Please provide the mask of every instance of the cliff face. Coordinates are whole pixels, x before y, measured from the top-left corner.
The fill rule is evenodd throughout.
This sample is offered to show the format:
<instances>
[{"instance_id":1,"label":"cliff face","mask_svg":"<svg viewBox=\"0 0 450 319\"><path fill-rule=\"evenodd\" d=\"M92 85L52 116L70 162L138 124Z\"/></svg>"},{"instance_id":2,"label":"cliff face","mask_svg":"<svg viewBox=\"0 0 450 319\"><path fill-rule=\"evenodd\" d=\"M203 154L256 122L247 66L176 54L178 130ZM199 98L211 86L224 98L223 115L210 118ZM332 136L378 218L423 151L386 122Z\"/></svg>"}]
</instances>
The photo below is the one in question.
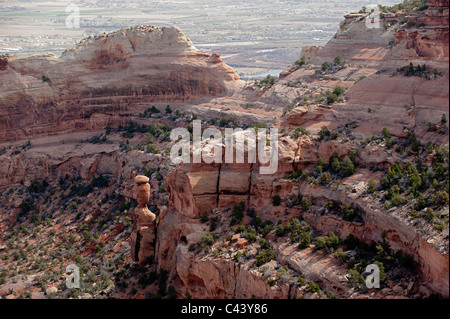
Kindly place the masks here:
<instances>
[{"instance_id":1,"label":"cliff face","mask_svg":"<svg viewBox=\"0 0 450 319\"><path fill-rule=\"evenodd\" d=\"M429 8L410 17L391 15L380 22L389 24L385 29L367 29L361 15L348 15L336 36L323 48L305 48L301 54L308 58L306 66L290 69L272 87L261 87L240 81L236 73L216 55L201 54L178 28L158 29L147 27L125 30L87 40L58 57L51 55L22 58L0 57L0 141L5 142L0 149L0 188L2 192L0 230L7 230L21 213L28 197L34 200L46 217L59 216L58 225L72 225L58 234L62 242L69 233L78 238L85 237L80 229L85 227L103 234L99 241L114 241L114 247L104 253L119 267L124 261L118 252L129 248L129 234L121 233L126 224L127 199L131 199L133 178L137 171L151 176L151 210L158 215L155 264L144 266L144 276L151 270L166 270L179 298L186 292L194 298L326 298L300 282L299 276L340 298L421 298L429 296L431 291L448 297L448 219L440 233L422 218L411 218L411 204L389 208L384 207L386 191L371 196L366 190L371 180L379 183L394 163L418 162L432 167L436 151L425 151L425 141L435 148L442 145L448 148L448 128L440 122L443 114L448 118L448 1L429 1ZM161 124L188 127L193 119L189 114L158 119L137 119L137 115L155 102L189 111L206 121L214 118L233 117L238 124L269 123L280 129L278 171L273 175L260 175L258 164L185 164L174 167L166 150L172 146L164 132L114 128L132 121L138 125ZM254 226L255 216L272 225L287 225L293 217L307 222L315 236L337 235L342 241L351 233L368 246L382 242L393 250L408 253L415 262L415 270L393 269L383 290L356 292L349 284L348 268L330 253L317 252L313 244L299 249L298 243L277 235L274 229L252 241L249 225ZM322 179L328 160L337 154L340 161L351 153L356 167L353 176L345 177L336 173ZM407 66L410 62L435 68L440 75L433 78L403 75L396 69ZM89 195L83 194L83 184L100 175L109 178L108 188L94 187ZM239 222L248 227L238 234L230 234L237 228L233 206L241 204L247 213ZM346 220L341 213L329 208L330 202L337 207L352 206L357 212L356 220ZM53 193L35 193L29 190L35 180L50 182ZM344 68L323 72L323 62L331 63L338 55L347 62ZM269 247L273 250L273 259L259 267L254 266L257 256ZM380 134L386 127L401 149L394 151ZM130 297L133 282L123 283L114 297ZM338 101L327 103L326 97L338 86L346 89ZM93 138L88 131L111 126L112 131ZM63 203L82 206L89 212L62 209ZM93 259L96 242L79 254ZM424 143L416 152L409 146L416 138ZM324 125L335 134L318 136ZM442 132L429 131L429 123L439 125ZM55 225L43 226L42 234L49 234ZM300 198L309 199L310 207L299 205ZM445 189L436 173L436 189ZM438 212L446 220L448 205ZM73 221L82 220L83 227L75 227ZM357 254L357 249L349 249L349 258ZM110 223L96 224L99 216ZM31 139L29 145L13 141ZM3 263L16 262L7 255ZM407 25L406 18L417 22ZM141 290L135 297L145 297ZM273 204L278 196L281 203ZM73 262L71 255L65 262Z\"/></svg>"},{"instance_id":2,"label":"cliff face","mask_svg":"<svg viewBox=\"0 0 450 319\"><path fill-rule=\"evenodd\" d=\"M427 133L427 123L438 123L443 114L448 118L449 98L448 44L449 34L449 16L448 1L430 1L428 9L409 15L399 12L395 14L387 14L380 21L380 28L367 29L365 20L369 14L349 14L341 24L341 28L331 40L308 61L307 67L301 68L284 77L281 83L287 84L300 80L308 79L309 88L314 85L332 90L338 84L346 89L345 98L331 107L318 108L310 103L301 108L297 108L288 115L286 123L292 125L320 125L316 122L330 123L333 128L354 121L364 124L357 129L361 135L369 137L386 127L397 136L405 136L404 128L414 130L417 136L426 141L440 139L441 143L448 144L445 137L435 136ZM397 69L407 67L411 62L415 66L425 64L432 76L434 71L439 75L431 80L425 76L402 76ZM313 73L316 69L320 70L323 63L330 63L339 55L346 63L345 67L335 72ZM300 104L303 96L293 101ZM302 90L299 93L310 99Z\"/></svg>"},{"instance_id":3,"label":"cliff face","mask_svg":"<svg viewBox=\"0 0 450 319\"><path fill-rule=\"evenodd\" d=\"M448 136L427 132L427 124L439 122L443 113L448 119L448 25L448 1L430 1L428 9L406 17L401 13L381 19L381 29L366 29L364 15L349 15L341 25L341 29L324 48L307 48L301 53L309 60L306 68L286 70L277 84L260 95L260 100L273 104L280 100L296 105L277 125L281 129L303 126L316 132L324 125L343 133L354 125L351 141L343 139L318 143L308 138L294 140L288 137L280 138L280 166L275 176L261 176L256 165L234 164L211 165L201 164L180 166L167 177L170 205L174 208L161 218L163 228L167 220L170 225L159 233L160 250L159 261L163 267L174 269L177 277L193 296L234 297L262 296L288 298L301 292L279 285L268 290L258 272L249 272L245 262L234 263L227 260L227 253L220 253L218 258L190 253L187 247L198 242L208 230L197 222L202 215L217 216L213 212L243 202L260 217L275 222L293 217L302 218L318 231L328 235L333 233L344 239L348 234L353 234L368 244L385 240L394 251L403 251L413 256L421 276L421 284L444 296L448 296L448 252L446 248L437 249L433 241L422 234L421 226L393 210L387 211L364 192L371 177L380 180L378 175L363 169L356 177L342 180L347 188L315 186L308 183L296 183L285 178L285 174L293 171L315 169L311 166L321 158L326 161L336 151L342 158L352 149L357 151L359 163L365 167L389 168L397 161L402 162L402 157L379 145L360 146L365 139L378 134L386 127L396 137L404 139L409 131L422 140L448 146ZM316 270L308 264L308 251L296 251L293 255L288 244L271 237L270 244L275 252L277 261L320 283L325 289L345 298L352 295L346 283L345 271L331 261L315 257ZM303 98L310 100L318 86L331 91L337 84L347 88L344 100L330 106L307 102L302 103ZM435 67L442 75L432 80L417 76L405 77L396 70L411 63ZM348 205L356 207L361 218L359 222L350 222L330 213L325 207L331 201L341 206ZM271 204L275 195L286 201L294 195L308 197L314 204L314 209L305 211L283 205L276 207ZM324 62L331 63L336 56L340 56L348 63L344 69L330 74L317 74ZM184 238L173 241L168 238ZM387 297L381 293L375 297ZM176 217L183 220L175 222Z\"/></svg>"},{"instance_id":4,"label":"cliff face","mask_svg":"<svg viewBox=\"0 0 450 319\"><path fill-rule=\"evenodd\" d=\"M204 164L181 165L167 176L169 199L169 204L173 208L161 217L159 236L158 259L159 266L165 269L174 269L177 277L193 296L201 298L212 296L216 298L246 298L250 296L288 298L300 293L289 285L266 290L261 274L256 271L250 271L245 263L236 264L221 255L220 259L190 253L187 247L200 241L202 235L207 234L207 228L198 222L203 213L210 217L217 216L216 210L223 214L221 210L242 202L264 220L270 220L275 223L280 220L286 221L293 217L303 219L316 230L328 235L334 233L343 240L351 233L367 244L383 241L383 233L386 241L394 251L402 251L411 255L418 266L423 282L434 291L444 296L448 295L448 281L449 261L447 252L440 252L422 237L419 230L402 217L388 213L364 192L371 177L367 171L359 173L357 178L344 179L343 183L351 187L351 191L344 187L329 188L294 182L284 177L286 173L299 169L307 169L309 161L314 162L319 158L329 158L333 151L346 155L350 149L331 141L322 143L315 149L313 142L307 140L298 144L287 138L290 143L279 143L290 146L281 149L279 168L275 176L260 175L258 165L226 164L212 166ZM310 251L299 251L282 241L271 238L270 243L276 253L277 260L322 285L327 290L343 298L351 295L347 285L346 269L330 260ZM358 222L350 222L326 211L325 207L330 200L340 206L349 205L356 208L362 220ZM294 195L309 198L315 208L307 211L284 205L276 207L271 204L275 195L286 200ZM395 161L390 155L379 148L376 156L366 155L374 166Z\"/></svg>"},{"instance_id":5,"label":"cliff face","mask_svg":"<svg viewBox=\"0 0 450 319\"><path fill-rule=\"evenodd\" d=\"M449 9L447 0L428 2L428 9L416 12L407 16L403 12L384 14L380 21L380 27L370 29L366 28L366 18L369 14L349 14L341 24L340 29L332 39L315 56L315 61L333 58L338 55L348 60L365 67L376 66L386 67L385 63L394 60L409 60L419 59L444 63L448 62Z\"/></svg>"},{"instance_id":6,"label":"cliff face","mask_svg":"<svg viewBox=\"0 0 450 319\"><path fill-rule=\"evenodd\" d=\"M201 54L177 27L161 29L150 27L140 27L132 30L122 30L114 33L85 40L75 48L64 52L60 58L53 55L34 56L26 58L17 58L1 59L0 80L3 85L0 90L0 140L7 141L66 132L104 128L105 122L120 123L120 116L139 104L143 105L152 103L187 102L202 97L216 96L228 93L240 82L236 72L225 64L218 55Z\"/></svg>"},{"instance_id":7,"label":"cliff face","mask_svg":"<svg viewBox=\"0 0 450 319\"><path fill-rule=\"evenodd\" d=\"M420 12L406 17L412 26L411 28L400 30L395 34L396 39L394 56L400 56L411 59L420 58L431 61L448 63L449 53L448 43L449 35L449 2L445 0L434 0L428 2L428 9L424 12Z\"/></svg>"}]
</instances>

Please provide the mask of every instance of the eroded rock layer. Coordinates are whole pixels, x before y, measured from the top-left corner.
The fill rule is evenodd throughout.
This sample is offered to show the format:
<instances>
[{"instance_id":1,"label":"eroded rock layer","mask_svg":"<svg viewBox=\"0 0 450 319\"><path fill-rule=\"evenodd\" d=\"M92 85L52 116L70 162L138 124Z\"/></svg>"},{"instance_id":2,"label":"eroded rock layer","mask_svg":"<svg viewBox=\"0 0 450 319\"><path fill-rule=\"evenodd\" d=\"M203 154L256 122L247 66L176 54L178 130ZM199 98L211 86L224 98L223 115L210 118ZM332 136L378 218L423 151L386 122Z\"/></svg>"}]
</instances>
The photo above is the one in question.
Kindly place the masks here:
<instances>
[{"instance_id":1,"label":"eroded rock layer","mask_svg":"<svg viewBox=\"0 0 450 319\"><path fill-rule=\"evenodd\" d=\"M141 27L121 31L85 40L75 48L64 52L60 58L51 54L21 58L2 58L0 72L0 141L15 140L81 130L100 129L111 123L120 123L122 116L140 104L182 102L189 102L201 97L219 96L227 93L240 81L236 72L222 61L219 55L201 54L177 27L159 29L152 27Z\"/></svg>"}]
</instances>

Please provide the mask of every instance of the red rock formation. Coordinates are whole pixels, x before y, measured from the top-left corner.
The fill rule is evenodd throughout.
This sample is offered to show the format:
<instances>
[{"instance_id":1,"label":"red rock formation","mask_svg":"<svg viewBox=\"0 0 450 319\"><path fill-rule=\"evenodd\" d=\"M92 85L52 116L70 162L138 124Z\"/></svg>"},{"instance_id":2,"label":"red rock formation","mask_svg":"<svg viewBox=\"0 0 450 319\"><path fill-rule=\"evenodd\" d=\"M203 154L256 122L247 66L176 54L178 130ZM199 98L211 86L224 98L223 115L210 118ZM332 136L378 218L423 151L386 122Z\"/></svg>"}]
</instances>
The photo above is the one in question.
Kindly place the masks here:
<instances>
[{"instance_id":1,"label":"red rock formation","mask_svg":"<svg viewBox=\"0 0 450 319\"><path fill-rule=\"evenodd\" d=\"M401 29L395 34L396 40L395 57L401 55L410 58L419 58L429 60L436 61L448 62L449 54L448 42L449 40L449 2L446 0L430 0L428 4L428 9L422 12L420 11L411 16L407 17L412 26L408 28Z\"/></svg>"},{"instance_id":2,"label":"red rock formation","mask_svg":"<svg viewBox=\"0 0 450 319\"><path fill-rule=\"evenodd\" d=\"M441 252L423 239L415 228L393 213L374 207L368 196L343 190L300 184L284 178L284 174L300 168L310 168L320 157L327 160L335 150L343 157L352 149L357 149L361 165L383 167L391 166L398 158L378 144L361 148L360 141L375 134L379 135L383 127L388 127L393 136L402 137L408 129L415 129L419 136L426 131L426 123L439 121L443 113L448 115L448 52L443 47L448 40L448 1L430 1L430 8L418 16L426 25L395 33L391 30L366 30L362 21L354 17L348 18L344 29L311 59L310 65L317 66L341 54L351 67L341 72L321 78L313 70L301 69L290 74L280 83L263 93L250 89L233 100L218 100L237 108L249 101L258 105L248 113L264 110L270 116L308 95L301 87L288 87L285 83L311 80L309 91L315 93L318 86L328 89L340 84L348 87L344 101L329 106L311 103L294 109L276 125L283 129L306 125L310 131L318 131L323 124L333 129L354 120L363 125L353 131L356 140L315 142L313 135L294 140L287 136L281 138L278 173L271 176L259 175L257 164L204 164L180 165L167 176L170 208L161 209L155 254L159 269L170 269L194 297L239 298L263 297L270 298L297 297L297 290L291 291L288 284L271 288L264 277L248 265L236 263L229 257L196 259L187 247L198 242L209 229L198 221L204 213L211 214L241 202L247 207L256 211L259 217L275 222L288 216L302 216L315 228L327 234L333 232L343 238L350 233L358 235L364 242L379 241L383 232L394 250L401 249L413 255L419 266L424 282L436 292L448 297L448 251ZM225 65L218 54L208 55L199 53L177 29L138 28L89 40L58 58L52 55L8 60L0 72L0 78L5 84L0 90L0 140L103 127L115 121L120 122L136 104L163 101L189 101L199 97L230 93L237 81L236 73ZM134 151L124 155L115 145L68 146L59 149L56 142L54 147L33 147L30 151L15 157L0 154L0 187L37 177L55 179L69 172L88 180L96 173L107 173L117 179L131 176L130 169L152 163L160 165L163 158ZM271 239L277 259L343 296L349 293L344 276L347 270L330 257L320 257L309 250L295 251ZM305 213L300 208L272 205L274 196L278 195L285 200L292 194L310 197L320 209L329 201L357 206L365 223L349 222L320 210ZM416 63L433 62L433 66L443 71L443 77L431 80L394 74L397 67L409 64L410 58ZM212 103L202 109L198 104L191 107L202 115L209 114ZM370 173L363 172L355 178L364 185ZM150 226L154 221L146 209L141 211L144 217ZM353 74L369 76L357 84ZM132 237L133 245L141 240L137 234ZM132 197L127 188L122 195Z\"/></svg>"},{"instance_id":3,"label":"red rock formation","mask_svg":"<svg viewBox=\"0 0 450 319\"><path fill-rule=\"evenodd\" d=\"M319 87L325 85L329 88L339 85L347 88L345 99L342 103L336 103L331 107L322 107L312 104L298 107L288 114L283 125L314 127L320 127L321 123L335 127L354 121L365 124L358 127L358 132L367 137L378 134L386 126L395 136L403 136L405 127L415 131L418 137L426 139L427 123L436 123L443 114L448 118L449 98L448 44L449 32L448 1L431 1L427 10L419 11L409 18L414 23L407 24L402 13L397 14L386 26L378 29L368 29L359 15L352 15L343 23L342 28L308 63L307 67L294 72L284 79L284 84L304 81ZM410 61L415 65L427 65L431 71L441 72L441 76L431 80L414 76L408 77L398 74L397 69L409 65ZM320 68L323 62L330 63L336 56L340 56L347 61L347 68L336 73L319 76L311 72L308 68ZM445 139L440 139L444 144L448 144ZM278 86L272 90L282 90ZM302 97L309 98L304 92ZM382 19L381 24L388 23ZM293 101L298 103L302 98ZM352 73L359 76L352 77Z\"/></svg>"},{"instance_id":4,"label":"red rock formation","mask_svg":"<svg viewBox=\"0 0 450 319\"><path fill-rule=\"evenodd\" d=\"M64 52L60 58L50 54L25 58L1 58L0 81L3 85L0 89L0 141L15 140L65 132L104 128L105 122L120 123L120 114L133 110L139 104L181 102L192 101L200 97L217 96L231 91L239 78L236 72L225 64L217 55L210 56L199 52L177 27L159 29L142 27L131 30L122 30L108 35L86 40L75 48Z\"/></svg>"},{"instance_id":5,"label":"red rock formation","mask_svg":"<svg viewBox=\"0 0 450 319\"><path fill-rule=\"evenodd\" d=\"M181 214L184 220L182 230L173 223L171 227L178 228L176 237L187 236L195 236L191 231L196 231L196 226L188 227L186 223L193 223L205 213L209 214L216 209L230 207L243 201L248 208L255 210L260 217L275 222L285 214L286 208L272 206L272 199L276 195L286 199L293 194L300 194L314 201L316 205L324 207L330 200L342 206L348 204L358 208L364 221L363 223L355 223L347 222L335 216L329 216L313 211L301 215L310 225L326 234L335 233L343 239L349 234L353 234L368 244L382 240L381 234L386 234L386 239L394 251L402 250L412 255L418 263L425 282L435 291L445 296L448 291L448 255L440 253L424 240L415 229L402 219L389 215L383 210L374 209L364 198L352 193L306 185L301 186L289 180L283 179L284 173L293 171L294 167L304 169L310 163L315 163L319 157L329 159L335 150L343 157L351 150L351 146L333 140L321 143L319 148L305 141L299 145L291 142L286 144L281 141L279 164L279 169L276 175L259 175L258 165L240 164L187 164L178 166L167 178L170 204L174 209L170 214L161 217L161 225L166 224L165 218L174 218L171 214ZM378 165L393 165L394 159L386 153L378 149L375 156L361 152L361 158L367 163ZM168 261L172 256L167 254L158 258L163 264L169 263L183 273L178 274L186 284L190 284L190 278L194 274L177 263L181 261ZM209 289L213 289L208 278L200 274L212 271L204 269L195 275ZM175 251L190 255L179 247L169 247L165 244L161 244L165 251ZM291 267L300 269L305 266L288 259ZM337 283L328 283L332 287L340 286L341 293L347 291ZM161 229L160 241L169 236ZM322 276L324 283L331 279L326 276ZM308 148L314 149L313 155L308 154ZM227 264L213 267L228 267L231 265ZM208 263L203 265L207 268L212 266ZM230 297L234 296L228 292L225 296ZM280 253L285 254L280 247ZM174 231L166 228L170 233ZM178 258L192 258L186 256ZM298 210L293 210L298 214Z\"/></svg>"},{"instance_id":6,"label":"red rock formation","mask_svg":"<svg viewBox=\"0 0 450 319\"><path fill-rule=\"evenodd\" d=\"M135 189L134 191L136 199L138 203L134 213L135 217L135 221L133 226L133 230L131 234L131 257L134 262L143 264L147 261L149 257L154 257L155 253L156 237L156 216L152 212L148 210L147 205L149 201L150 191L149 178L145 176L136 176L135 181Z\"/></svg>"}]
</instances>

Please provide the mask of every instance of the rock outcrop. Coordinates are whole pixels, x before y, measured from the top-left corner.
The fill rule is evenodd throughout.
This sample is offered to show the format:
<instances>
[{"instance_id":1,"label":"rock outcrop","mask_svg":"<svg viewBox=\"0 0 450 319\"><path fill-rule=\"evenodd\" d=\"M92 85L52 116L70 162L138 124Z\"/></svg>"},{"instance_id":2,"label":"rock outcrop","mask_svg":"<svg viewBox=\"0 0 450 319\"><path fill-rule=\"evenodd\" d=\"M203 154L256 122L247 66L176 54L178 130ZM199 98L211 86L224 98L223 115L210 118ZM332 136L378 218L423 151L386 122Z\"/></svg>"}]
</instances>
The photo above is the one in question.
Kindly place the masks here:
<instances>
[{"instance_id":1,"label":"rock outcrop","mask_svg":"<svg viewBox=\"0 0 450 319\"><path fill-rule=\"evenodd\" d=\"M64 52L60 58L52 54L20 58L1 58L0 81L3 85L0 89L0 141L10 141L75 131L97 129L102 129L108 124L120 124L122 115L132 113L136 108L142 110L151 103L191 102L201 97L218 96L231 93L240 82L237 73L223 62L218 55L201 54L177 27L159 28L144 26L138 28L123 30L82 41L76 48Z\"/></svg>"},{"instance_id":2,"label":"rock outcrop","mask_svg":"<svg viewBox=\"0 0 450 319\"><path fill-rule=\"evenodd\" d=\"M343 126L350 122L365 123L356 130L363 136L369 137L386 127L396 136L403 136L405 128L415 131L416 135L425 141L440 139L441 143L448 144L445 138L441 139L437 136L427 136L427 123L437 123L443 114L448 118L449 98L448 44L449 32L449 16L448 1L443 1L430 1L428 8L407 16L403 13L387 14L380 21L380 28L368 29L366 25L367 14L353 14L347 16L340 29L330 41L308 61L307 67L299 69L283 79L283 84L306 80L309 84L309 88L324 86L332 90L337 84L346 88L345 99L331 107L318 107L313 104L297 108L288 114L285 124L319 128L318 122L335 127ZM415 76L402 76L397 70L410 64L419 65L426 65L430 72L439 75L434 78ZM324 62L331 63L336 57L340 57L347 62L343 69L335 72L318 75L314 69L320 69ZM303 97L311 100L311 95L305 94L308 90L302 90L301 97L291 102L301 103Z\"/></svg>"},{"instance_id":3,"label":"rock outcrop","mask_svg":"<svg viewBox=\"0 0 450 319\"><path fill-rule=\"evenodd\" d=\"M320 235L336 234L341 240L351 233L368 245L385 240L394 251L401 250L411 255L416 263L419 280L403 286L397 284L371 295L379 298L391 293L410 298L413 290L421 291L420 297L436 293L448 297L448 247L434 247L432 239L426 237L416 222L400 214L401 208L385 209L379 200L365 193L369 179L380 180L386 170L396 162L410 161L414 153L402 155L386 147L380 135L384 127L388 128L393 137L404 140L411 131L418 140L448 146L448 129L441 134L426 131L428 126L448 116L449 93L448 86L448 0L429 0L429 8L409 17L393 14L386 15L382 21L387 27L368 30L365 25L366 14L347 14L338 34L323 48L305 48L301 54L309 59L305 65L292 68L272 86L263 88L240 81L235 71L226 65L218 54L208 55L200 53L178 28L141 27L88 39L59 57L47 55L22 58L0 57L0 142L0 187L2 191L21 182L28 187L33 179L45 180L54 185L67 175L73 176L73 181L90 180L97 175L105 175L116 187L113 192L123 200L134 197L138 203L131 235L119 244L125 249L131 240L131 260L142 265L153 256L156 263L145 269L168 270L170 282L196 298L315 298L319 296L289 283L290 276L271 286L268 282L284 266L341 298L359 297L348 285L347 270L332 254L320 254L310 247L304 249L270 233L265 238L276 259L264 264L264 270L254 266L255 257L262 245L240 235L228 238L233 205L242 204L250 213L242 218L242 224L249 225L251 211L264 221L285 223L293 217L303 219ZM174 167L165 150L172 145L165 139L139 132L134 139L118 130L113 132L110 142L95 144L83 140L89 137L80 131L94 130L126 123L154 103L175 103L204 119L234 117L246 124L274 123L280 131L278 169L275 175L260 175L259 164L247 163L225 164L185 164ZM355 152L358 165L356 174L348 178L335 175L334 184L319 181L322 176L307 174L317 170L319 158L326 162L335 152L341 160L351 152ZM409 61L436 69L436 77L405 76L396 69L409 65ZM199 244L211 231L204 219L215 222L222 241L208 244L215 254L200 252ZM329 201L339 206L350 205L357 210L358 220L349 221L326 208ZM14 221L25 197L17 197L9 206L14 208L3 213L0 228ZM347 61L344 68L327 73L321 71L323 62L332 62L338 55ZM336 103L327 103L326 96L337 86L345 87L345 92ZM158 171L158 181L133 173L144 168ZM318 139L318 132L324 125L336 134L334 138ZM310 210L292 202L301 198L309 198L313 206ZM191 118L185 116L167 123L189 126ZM117 239L125 222L115 226L109 236ZM150 154L146 147L158 143L160 154ZM441 243L448 243L448 224L440 235ZM31 144L11 143L24 138L32 140ZM148 208L160 214L156 233L156 216ZM249 258L240 260L236 255L245 253ZM403 19L415 21L415 25L403 23ZM92 212L84 221L90 221L96 212ZM131 181L136 183L133 195ZM279 205L273 203L279 197Z\"/></svg>"},{"instance_id":4,"label":"rock outcrop","mask_svg":"<svg viewBox=\"0 0 450 319\"><path fill-rule=\"evenodd\" d=\"M167 177L170 203L175 209L161 218L161 224L165 225L168 220L182 218L183 222L171 222L167 229L162 228L159 239L166 242L159 258L161 264L175 269L186 286L198 285L196 297L204 297L201 287L206 286L209 295L228 298L239 297L248 297L252 292L250 283L248 290L230 291L219 284L220 282L229 284L228 280L206 277L215 274L233 273L239 278L233 277L234 286L247 286L239 280L247 282L251 273L241 278L242 264L239 268L231 262L224 264L220 261L205 259L198 261L192 260L193 256L188 253L187 248L188 244L195 243L205 231L201 225L197 225L200 216L218 209L232 206L242 202L250 209L257 211L258 216L275 222L288 213L300 216L312 226L325 234L336 233L342 240L351 233L367 243L383 241L382 233L394 251L401 250L413 256L418 265L424 281L432 290L444 296L448 294L448 267L449 263L448 255L440 253L407 223L398 217L389 215L382 209L377 209L359 193L348 193L345 189L337 190L316 187L306 184L302 186L282 178L283 172L275 176L260 176L256 167L229 164L213 167L198 164L180 166ZM309 198L319 207L325 207L328 201L332 201L342 206L349 205L358 209L364 222L348 222L339 217L332 215L328 216L321 211L302 212L300 208L272 207L272 198L277 195L287 200L293 194ZM301 257L288 254L285 249L275 243L274 246L286 264L302 273L308 273L311 280L317 280L330 290L345 296L348 292L346 286L339 280L335 281L331 278L343 278L345 274L338 268L333 270L340 274L327 276L308 268ZM324 145L316 152L331 156L330 150L337 150L336 145ZM168 239L186 237L186 242ZM259 296L274 297L275 295L266 292ZM252 280L257 280L258 276L251 275ZM291 296L287 292L282 298ZM215 290L211 281L216 282ZM228 183L233 188L225 188ZM174 217L179 214L184 217ZM281 162L280 167L286 165ZM330 265L324 267L329 270Z\"/></svg>"},{"instance_id":5,"label":"rock outcrop","mask_svg":"<svg viewBox=\"0 0 450 319\"><path fill-rule=\"evenodd\" d=\"M406 17L412 27L399 30L395 35L396 39L394 57L402 56L403 58L416 59L423 59L435 62L448 62L449 54L448 42L449 36L449 2L445 0L428 1L428 8L425 12L418 12L412 15Z\"/></svg>"}]
</instances>

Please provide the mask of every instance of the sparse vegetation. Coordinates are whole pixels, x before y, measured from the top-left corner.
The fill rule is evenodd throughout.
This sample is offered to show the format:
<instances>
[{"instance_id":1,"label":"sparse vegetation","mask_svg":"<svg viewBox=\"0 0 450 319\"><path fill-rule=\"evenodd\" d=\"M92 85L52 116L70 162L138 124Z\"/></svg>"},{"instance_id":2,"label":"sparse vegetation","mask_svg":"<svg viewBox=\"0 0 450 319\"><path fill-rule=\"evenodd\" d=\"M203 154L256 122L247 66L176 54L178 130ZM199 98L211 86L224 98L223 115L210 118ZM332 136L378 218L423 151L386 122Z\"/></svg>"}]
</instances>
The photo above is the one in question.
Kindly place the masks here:
<instances>
[{"instance_id":1,"label":"sparse vegetation","mask_svg":"<svg viewBox=\"0 0 450 319\"><path fill-rule=\"evenodd\" d=\"M340 56L336 56L333 61L334 62L324 62L321 67L321 69L317 70L318 73L323 74L332 74L346 68L346 61Z\"/></svg>"},{"instance_id":2,"label":"sparse vegetation","mask_svg":"<svg viewBox=\"0 0 450 319\"><path fill-rule=\"evenodd\" d=\"M401 11L405 13L406 15L414 13L414 12L426 10L428 7L428 1L426 0L406 0L398 4L391 6L387 6L379 5L380 12L382 13L386 13L390 12L392 13L396 13Z\"/></svg>"},{"instance_id":3,"label":"sparse vegetation","mask_svg":"<svg viewBox=\"0 0 450 319\"><path fill-rule=\"evenodd\" d=\"M418 160L415 164L409 161L404 165L400 165L398 162L388 169L385 177L381 179L379 188L384 194L385 204L385 208L405 206L412 210L415 216L422 216L431 223L440 223L441 221L438 216L433 213L433 209L440 209L449 203L448 182L448 150L444 147L440 147L435 150L432 149L432 166ZM448 224L448 220L446 220L445 224Z\"/></svg>"},{"instance_id":4,"label":"sparse vegetation","mask_svg":"<svg viewBox=\"0 0 450 319\"><path fill-rule=\"evenodd\" d=\"M306 63L306 61L307 61L305 56L303 56L293 64L295 65L295 66L299 68L303 67Z\"/></svg>"},{"instance_id":5,"label":"sparse vegetation","mask_svg":"<svg viewBox=\"0 0 450 319\"><path fill-rule=\"evenodd\" d=\"M274 252L273 252L272 248L266 248L268 249L263 249L256 257L256 266L259 267L267 263L273 259L275 258Z\"/></svg>"},{"instance_id":6,"label":"sparse vegetation","mask_svg":"<svg viewBox=\"0 0 450 319\"><path fill-rule=\"evenodd\" d=\"M230 223L230 226L232 226L238 223L244 218L245 204L244 202L240 202L239 204L234 205L233 210L233 217Z\"/></svg>"},{"instance_id":7,"label":"sparse vegetation","mask_svg":"<svg viewBox=\"0 0 450 319\"><path fill-rule=\"evenodd\" d=\"M153 114L159 114L160 112L161 111L154 106L152 106L152 107L145 110L144 113L140 113L139 116L139 117L143 118L147 118L152 117Z\"/></svg>"},{"instance_id":8,"label":"sparse vegetation","mask_svg":"<svg viewBox=\"0 0 450 319\"><path fill-rule=\"evenodd\" d=\"M277 195L273 197L273 202L272 200L273 206L280 206L281 202L281 197Z\"/></svg>"},{"instance_id":9,"label":"sparse vegetation","mask_svg":"<svg viewBox=\"0 0 450 319\"><path fill-rule=\"evenodd\" d=\"M255 85L260 88L264 89L268 89L275 85L276 81L276 77L275 77L271 75L267 75L264 79L259 81L255 81Z\"/></svg>"},{"instance_id":10,"label":"sparse vegetation","mask_svg":"<svg viewBox=\"0 0 450 319\"><path fill-rule=\"evenodd\" d=\"M432 70L426 65L425 64L421 66L421 65L414 66L411 61L411 63L407 66L397 69L397 73L401 74L408 77L414 76L424 78L429 80L438 78L442 76L442 73L437 70L436 69Z\"/></svg>"},{"instance_id":11,"label":"sparse vegetation","mask_svg":"<svg viewBox=\"0 0 450 319\"><path fill-rule=\"evenodd\" d=\"M315 243L314 250L322 250L326 252L327 253L331 251L332 252L340 243L340 239L333 233L329 236L321 236L316 238Z\"/></svg>"}]
</instances>

